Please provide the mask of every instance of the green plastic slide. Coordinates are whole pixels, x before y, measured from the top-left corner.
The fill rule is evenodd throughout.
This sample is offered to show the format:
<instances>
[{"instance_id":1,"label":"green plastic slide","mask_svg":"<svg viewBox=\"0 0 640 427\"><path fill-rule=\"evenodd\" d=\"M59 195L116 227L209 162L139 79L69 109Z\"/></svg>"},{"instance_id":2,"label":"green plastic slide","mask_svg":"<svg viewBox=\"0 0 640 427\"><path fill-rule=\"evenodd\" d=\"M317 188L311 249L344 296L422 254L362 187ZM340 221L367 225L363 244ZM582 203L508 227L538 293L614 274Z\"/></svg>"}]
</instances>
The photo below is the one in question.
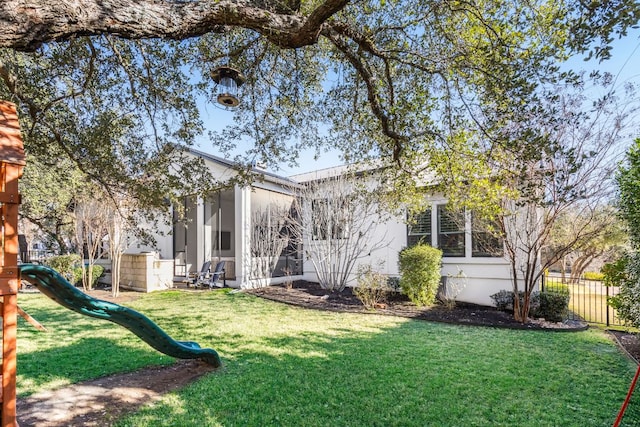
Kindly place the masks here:
<instances>
[{"instance_id":1,"label":"green plastic slide","mask_svg":"<svg viewBox=\"0 0 640 427\"><path fill-rule=\"evenodd\" d=\"M172 357L183 359L200 359L216 367L221 366L221 361L217 352L212 349L202 349L196 342L180 341L174 340L152 321L142 314L136 311L120 305L91 297L77 289L55 270L41 265L24 264L20 266L21 277L35 286L44 294L64 307L84 315L114 322L128 329L156 350Z\"/></svg>"}]
</instances>

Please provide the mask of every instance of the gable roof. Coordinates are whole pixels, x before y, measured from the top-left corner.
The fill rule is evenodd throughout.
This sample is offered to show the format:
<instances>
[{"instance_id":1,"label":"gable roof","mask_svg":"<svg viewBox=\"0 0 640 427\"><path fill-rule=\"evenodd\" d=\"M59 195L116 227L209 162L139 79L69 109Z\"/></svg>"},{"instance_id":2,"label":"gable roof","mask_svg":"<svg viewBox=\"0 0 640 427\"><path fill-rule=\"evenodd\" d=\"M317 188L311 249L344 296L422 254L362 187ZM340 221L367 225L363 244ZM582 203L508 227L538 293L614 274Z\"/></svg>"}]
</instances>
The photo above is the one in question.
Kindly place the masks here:
<instances>
[{"instance_id":1,"label":"gable roof","mask_svg":"<svg viewBox=\"0 0 640 427\"><path fill-rule=\"evenodd\" d=\"M298 182L292 179L265 170L256 166L252 166L251 171L256 174L261 175L265 181L286 186L294 187L298 186ZM235 162L204 152L189 147L189 152L206 160L231 169L236 169L243 166Z\"/></svg>"}]
</instances>

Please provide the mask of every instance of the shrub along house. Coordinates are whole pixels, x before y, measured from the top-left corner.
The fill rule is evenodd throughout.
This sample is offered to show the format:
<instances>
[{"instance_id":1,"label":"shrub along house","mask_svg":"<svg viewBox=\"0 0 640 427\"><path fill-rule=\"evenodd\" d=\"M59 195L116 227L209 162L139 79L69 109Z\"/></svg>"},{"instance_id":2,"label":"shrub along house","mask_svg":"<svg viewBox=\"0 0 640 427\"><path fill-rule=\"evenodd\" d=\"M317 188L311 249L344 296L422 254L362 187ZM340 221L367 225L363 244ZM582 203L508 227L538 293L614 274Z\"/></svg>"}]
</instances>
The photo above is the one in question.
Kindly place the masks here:
<instances>
[{"instance_id":1,"label":"shrub along house","mask_svg":"<svg viewBox=\"0 0 640 427\"><path fill-rule=\"evenodd\" d=\"M278 240L278 232L270 234L256 234L256 230L265 229L264 222L277 217L269 214L274 208L287 210L294 204L296 189L322 177L342 174L345 170L344 166L285 178L257 169L262 178L249 187L239 186L201 198L184 197L185 221L175 221L172 229L168 228L158 235L155 249L161 258L174 260L174 276L182 277L198 271L205 262L210 261L212 266L219 261L225 261L226 286L245 288L298 279L318 281L313 263L304 252L304 244L289 242L279 250L280 256L271 264L269 277L258 277L263 274L257 266L256 258L265 257L256 250L256 237L262 240ZM488 305L492 304L491 295L503 289L512 289L509 259L505 259L502 241L489 234L470 212L456 212L446 209L447 200L434 194L429 201L430 206L409 223L406 217L394 216L384 219L373 216L370 219L374 226L371 232L385 237L385 243L358 260L358 264L368 264L378 271L391 277L398 276L398 254L405 247L423 242L443 250L442 273L449 297L462 301ZM218 176L231 176L233 170L231 162L193 150L194 155L201 156L212 172ZM304 236L304 239L335 238L330 233L323 236ZM356 284L355 268L348 285ZM152 248L137 248L138 251Z\"/></svg>"}]
</instances>

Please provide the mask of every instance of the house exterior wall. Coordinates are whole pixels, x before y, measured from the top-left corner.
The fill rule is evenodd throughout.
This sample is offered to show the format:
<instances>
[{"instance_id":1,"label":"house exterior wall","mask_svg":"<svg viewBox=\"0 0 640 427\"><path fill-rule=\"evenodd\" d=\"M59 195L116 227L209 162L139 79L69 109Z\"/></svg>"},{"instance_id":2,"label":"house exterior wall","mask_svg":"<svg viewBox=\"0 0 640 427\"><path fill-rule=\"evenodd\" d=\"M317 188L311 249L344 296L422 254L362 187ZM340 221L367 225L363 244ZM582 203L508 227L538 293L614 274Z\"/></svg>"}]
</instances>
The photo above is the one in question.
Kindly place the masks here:
<instances>
[{"instance_id":1,"label":"house exterior wall","mask_svg":"<svg viewBox=\"0 0 640 427\"><path fill-rule=\"evenodd\" d=\"M292 198L291 189L297 186L295 182L257 169L256 173L262 173L263 177L253 184L253 188L236 186L204 198L185 195L183 200L186 218L185 222L174 227L170 226L170 221L165 225L159 225L155 234L156 242L155 246L132 245L126 253L134 256L146 251L155 251L161 259L170 259L174 268L172 274L183 276L198 271L205 261L226 261L227 285L234 287L249 287L249 275L251 267L250 237L251 233L251 214L253 210L270 203L289 204ZM192 155L202 157L210 173L223 183L237 175L232 164L223 159L194 151ZM221 232L228 233L229 248L216 248L216 235ZM276 284L288 278L274 279ZM139 277L131 283L137 283L143 279ZM137 262L138 268L143 265ZM180 264L180 269L174 267ZM303 277L298 275L295 279Z\"/></svg>"},{"instance_id":2,"label":"house exterior wall","mask_svg":"<svg viewBox=\"0 0 640 427\"><path fill-rule=\"evenodd\" d=\"M447 295L459 301L485 305L492 305L491 295L503 289L512 290L511 264L505 256L495 257L472 257L471 222L469 214L465 221L464 245L465 251L463 256L450 257L443 256L441 273L447 286ZM407 246L407 239L408 227L406 219L400 216L394 216L383 222L376 216L372 216L371 221L377 223L373 232L375 236L385 237L387 245L358 260L352 274L349 279L348 286L357 286L357 275L358 267L364 265L371 265L373 269L390 277L400 277L398 264L399 252ZM431 207L431 239L430 244L435 247L439 246L437 234L437 205L446 205L446 199L438 195L434 195L429 200ZM309 280L317 280L313 266L311 262L305 262L304 267L305 277Z\"/></svg>"},{"instance_id":3,"label":"house exterior wall","mask_svg":"<svg viewBox=\"0 0 640 427\"><path fill-rule=\"evenodd\" d=\"M399 218L395 217L383 222L378 222L379 218L371 217L371 222L376 222L375 226L372 232L374 239L384 239L386 242L384 246L380 248L372 250L370 255L364 257L356 261L354 269L349 281L348 286L356 286L356 274L359 266L371 265L377 271L390 276L399 276L398 263L398 254L400 250L406 246L406 223ZM307 280L317 281L317 277L311 262L304 262L304 275ZM308 239L307 235L304 239Z\"/></svg>"},{"instance_id":4,"label":"house exterior wall","mask_svg":"<svg viewBox=\"0 0 640 427\"><path fill-rule=\"evenodd\" d=\"M145 224L141 226L147 229L154 235L155 241L155 245L149 245L143 244L138 241L134 240L124 253L129 254L137 254L143 252L156 252L161 259L172 259L173 249L173 245L171 231L172 229L170 223L169 217L157 220L157 223L151 224Z\"/></svg>"},{"instance_id":5,"label":"house exterior wall","mask_svg":"<svg viewBox=\"0 0 640 427\"><path fill-rule=\"evenodd\" d=\"M339 175L346 172L348 168L335 168L292 177L291 181L265 173L264 179L255 183L253 188L237 186L228 192L222 209L227 212L218 225L225 231L231 232L231 249L217 254L211 252L213 222L213 202L201 199L188 202L195 222L181 236L175 236L176 241L183 239L187 242L188 256L191 261L190 269L195 272L205 260L210 258L215 262L219 259L232 261L235 280L227 280L227 284L234 287L250 287L251 255L251 213L259 208L273 202L286 203L293 197L292 191L297 183ZM503 289L512 289L512 282L510 262L506 257L472 256L471 214L466 214L464 222L464 253L459 256L444 256L442 260L442 277L446 279L448 295L460 301L488 305L492 304L491 295ZM372 235L387 242L384 246L374 250L358 261L350 277L348 285L355 286L357 267L363 265L371 265L375 270L392 277L399 277L398 260L399 252L408 245L407 235L408 231L406 218L400 215L383 219L373 214L370 219L375 225ZM447 203L441 195L434 195L429 200L431 204L431 244L437 248L439 244L437 236L437 206ZM173 258L180 242L174 246L174 237L168 233L163 237L159 236L157 249L162 258ZM303 274L299 276L276 278L265 281L271 284L281 283L287 279L318 281L311 262L303 260ZM213 174L221 179L233 177L234 172L227 163L204 158Z\"/></svg>"},{"instance_id":6,"label":"house exterior wall","mask_svg":"<svg viewBox=\"0 0 640 427\"><path fill-rule=\"evenodd\" d=\"M494 305L490 296L504 289L508 290L512 290L512 283L510 275L510 264L505 258L489 260L468 259L463 262L452 262L452 259L443 259L442 276L446 277L447 291L451 295L457 295L455 300L459 301L485 305ZM460 271L464 272L465 277L457 277Z\"/></svg>"}]
</instances>

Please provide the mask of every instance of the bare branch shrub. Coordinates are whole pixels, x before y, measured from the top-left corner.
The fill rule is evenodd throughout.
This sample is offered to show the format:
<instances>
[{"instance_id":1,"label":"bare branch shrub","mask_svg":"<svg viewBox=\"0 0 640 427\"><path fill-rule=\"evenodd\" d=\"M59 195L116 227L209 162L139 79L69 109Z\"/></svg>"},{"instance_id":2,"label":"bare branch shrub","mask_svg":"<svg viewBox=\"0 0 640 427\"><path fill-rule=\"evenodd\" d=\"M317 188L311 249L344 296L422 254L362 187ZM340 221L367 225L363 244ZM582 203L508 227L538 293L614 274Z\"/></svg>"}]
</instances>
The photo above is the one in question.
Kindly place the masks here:
<instances>
[{"instance_id":1,"label":"bare branch shrub","mask_svg":"<svg viewBox=\"0 0 640 427\"><path fill-rule=\"evenodd\" d=\"M267 285L275 270L280 256L289 242L288 223L289 211L283 206L276 204L271 204L263 208L252 213L251 247L252 266L249 275L249 286L256 287L262 287Z\"/></svg>"},{"instance_id":2,"label":"bare branch shrub","mask_svg":"<svg viewBox=\"0 0 640 427\"><path fill-rule=\"evenodd\" d=\"M303 244L305 256L312 264L322 288L335 292L340 292L346 287L359 260L388 245L386 232L375 233L376 228L382 219L374 192L367 189L363 182L354 176L345 174L335 177L319 179L302 184L302 189L298 190L299 198L295 206L296 213L291 215L293 235Z\"/></svg>"},{"instance_id":3,"label":"bare branch shrub","mask_svg":"<svg viewBox=\"0 0 640 427\"><path fill-rule=\"evenodd\" d=\"M353 288L353 293L363 304L368 309L380 308L387 300L388 295L391 291L387 283L387 276L374 270L371 265L362 265L358 267L357 278L357 287Z\"/></svg>"}]
</instances>

